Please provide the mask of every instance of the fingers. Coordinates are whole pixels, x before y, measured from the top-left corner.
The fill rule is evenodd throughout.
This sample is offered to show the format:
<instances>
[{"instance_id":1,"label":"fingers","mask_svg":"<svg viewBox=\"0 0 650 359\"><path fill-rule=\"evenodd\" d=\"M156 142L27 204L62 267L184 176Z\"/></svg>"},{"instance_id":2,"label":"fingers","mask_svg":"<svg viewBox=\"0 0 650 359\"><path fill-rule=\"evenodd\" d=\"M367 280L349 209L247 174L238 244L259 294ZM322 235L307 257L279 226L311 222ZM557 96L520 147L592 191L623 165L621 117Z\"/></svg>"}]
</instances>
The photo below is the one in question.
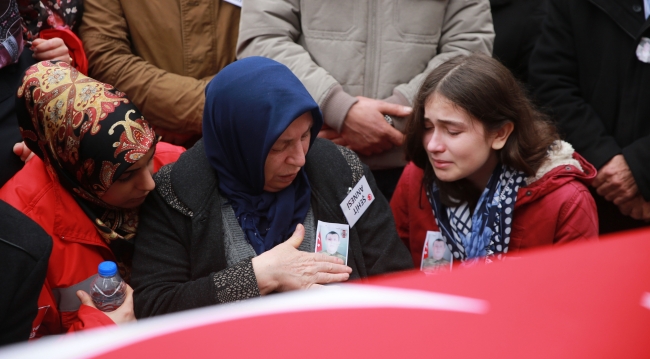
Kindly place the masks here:
<instances>
[{"instance_id":1,"label":"fingers","mask_svg":"<svg viewBox=\"0 0 650 359\"><path fill-rule=\"evenodd\" d=\"M126 284L126 296L123 305L128 302L130 303L130 306L132 306L133 300L133 289L129 286L131 285Z\"/></svg>"},{"instance_id":2,"label":"fingers","mask_svg":"<svg viewBox=\"0 0 650 359\"><path fill-rule=\"evenodd\" d=\"M403 117L408 116L412 112L412 108L408 106L404 106L387 102L380 101L379 107L381 112L392 116Z\"/></svg>"},{"instance_id":3,"label":"fingers","mask_svg":"<svg viewBox=\"0 0 650 359\"><path fill-rule=\"evenodd\" d=\"M348 273L338 273L334 274L330 273L318 273L315 278L315 283L311 285L318 284L324 284L340 282L346 281L350 278Z\"/></svg>"},{"instance_id":4,"label":"fingers","mask_svg":"<svg viewBox=\"0 0 650 359\"><path fill-rule=\"evenodd\" d=\"M32 45L31 48L33 51L33 48L45 42L46 40L41 38L37 38L32 41Z\"/></svg>"},{"instance_id":5,"label":"fingers","mask_svg":"<svg viewBox=\"0 0 650 359\"><path fill-rule=\"evenodd\" d=\"M37 41L43 39L37 39L32 42L32 50L35 52L43 52L65 47L67 48L61 38L56 37L54 38L42 41Z\"/></svg>"},{"instance_id":6,"label":"fingers","mask_svg":"<svg viewBox=\"0 0 650 359\"><path fill-rule=\"evenodd\" d=\"M302 224L298 224L293 234L286 242L292 246L297 249L299 247L303 240L305 231L304 227Z\"/></svg>"},{"instance_id":7,"label":"fingers","mask_svg":"<svg viewBox=\"0 0 650 359\"><path fill-rule=\"evenodd\" d=\"M25 146L24 142L18 142L20 143L16 143L13 147L13 150L14 154L22 158L20 159L23 160L22 156L23 150L25 147Z\"/></svg>"},{"instance_id":8,"label":"fingers","mask_svg":"<svg viewBox=\"0 0 650 359\"><path fill-rule=\"evenodd\" d=\"M374 124L368 132L361 132L361 135L350 135L350 133L342 133L342 138L345 142L347 147L363 155L368 156L375 154L380 154L395 147L390 137L394 134L393 131L399 132L389 125L381 117L379 122Z\"/></svg>"},{"instance_id":9,"label":"fingers","mask_svg":"<svg viewBox=\"0 0 650 359\"><path fill-rule=\"evenodd\" d=\"M628 190L626 191L624 190L612 199L607 199L607 197L604 197L609 201L613 201L613 203L617 206L634 199L635 193L632 192Z\"/></svg>"},{"instance_id":10,"label":"fingers","mask_svg":"<svg viewBox=\"0 0 650 359\"><path fill-rule=\"evenodd\" d=\"M326 262L338 264L343 264L342 260L336 257L327 255L322 253L313 253L312 255L314 256L314 260L320 262Z\"/></svg>"},{"instance_id":11,"label":"fingers","mask_svg":"<svg viewBox=\"0 0 650 359\"><path fill-rule=\"evenodd\" d=\"M404 135L399 131L392 127L391 126L388 130L387 134L386 134L390 142L391 143L395 146L401 146L403 143L404 139Z\"/></svg>"},{"instance_id":12,"label":"fingers","mask_svg":"<svg viewBox=\"0 0 650 359\"><path fill-rule=\"evenodd\" d=\"M117 324L122 324L130 322L136 321L134 312L133 299L133 289L127 284L126 292L126 296L124 302L120 306L120 307L111 312L104 312L110 319Z\"/></svg>"},{"instance_id":13,"label":"fingers","mask_svg":"<svg viewBox=\"0 0 650 359\"><path fill-rule=\"evenodd\" d=\"M314 258L315 262L315 272L334 273L351 273L352 269L348 266L344 265L342 260L338 258L330 256L325 255L321 253L316 253Z\"/></svg>"},{"instance_id":14,"label":"fingers","mask_svg":"<svg viewBox=\"0 0 650 359\"><path fill-rule=\"evenodd\" d=\"M22 142L16 143L13 147L13 153L20 157L21 161L26 162L30 160L34 155L34 153L25 145L24 141Z\"/></svg>"},{"instance_id":15,"label":"fingers","mask_svg":"<svg viewBox=\"0 0 650 359\"><path fill-rule=\"evenodd\" d=\"M604 167L598 171L596 176L592 182L592 187L597 188L597 189L601 187L607 183L613 180L613 178L612 178L614 174L609 170L609 168Z\"/></svg>"},{"instance_id":16,"label":"fingers","mask_svg":"<svg viewBox=\"0 0 650 359\"><path fill-rule=\"evenodd\" d=\"M317 137L322 138L328 139L332 140L339 137L340 135L335 130L330 128L331 129L323 129L320 131L319 132Z\"/></svg>"},{"instance_id":17,"label":"fingers","mask_svg":"<svg viewBox=\"0 0 650 359\"><path fill-rule=\"evenodd\" d=\"M96 308L95 304L94 304L90 295L84 291L79 289L76 293L77 296L80 300L83 305L85 305L89 306L93 308Z\"/></svg>"},{"instance_id":18,"label":"fingers","mask_svg":"<svg viewBox=\"0 0 650 359\"><path fill-rule=\"evenodd\" d=\"M51 38L53 39L45 40L40 42L34 41L32 44L32 49L34 52L33 57L38 60L42 61L47 60L59 60L63 61L70 62L70 58L67 46L65 44L62 39L58 38Z\"/></svg>"},{"instance_id":19,"label":"fingers","mask_svg":"<svg viewBox=\"0 0 650 359\"><path fill-rule=\"evenodd\" d=\"M606 176L604 173L599 171L596 176L593 180L591 184L593 188L599 188L605 182Z\"/></svg>"},{"instance_id":20,"label":"fingers","mask_svg":"<svg viewBox=\"0 0 650 359\"><path fill-rule=\"evenodd\" d=\"M319 132L318 137L327 139L338 145L342 146L346 146L347 145L347 141L341 137L341 135L333 129L329 128L327 129L323 129Z\"/></svg>"},{"instance_id":21,"label":"fingers","mask_svg":"<svg viewBox=\"0 0 650 359\"><path fill-rule=\"evenodd\" d=\"M634 204L635 200L631 200L618 205L619 211L624 215L628 216L631 214L633 207L634 209Z\"/></svg>"},{"instance_id":22,"label":"fingers","mask_svg":"<svg viewBox=\"0 0 650 359\"><path fill-rule=\"evenodd\" d=\"M644 201L642 197L637 197L637 200L634 206L630 212L629 216L637 220L642 220L647 222L650 221L650 202ZM632 202L634 201L629 201Z\"/></svg>"},{"instance_id":23,"label":"fingers","mask_svg":"<svg viewBox=\"0 0 650 359\"><path fill-rule=\"evenodd\" d=\"M630 186L626 186L619 182L612 181L608 181L596 188L596 192L607 200L610 201L614 201L615 204L619 204L631 200L636 194L635 187Z\"/></svg>"},{"instance_id":24,"label":"fingers","mask_svg":"<svg viewBox=\"0 0 650 359\"><path fill-rule=\"evenodd\" d=\"M351 273L352 269L344 264L319 262L316 267L316 268L319 273L342 274L342 273L349 274Z\"/></svg>"},{"instance_id":25,"label":"fingers","mask_svg":"<svg viewBox=\"0 0 650 359\"><path fill-rule=\"evenodd\" d=\"M599 195L605 197L608 201L611 199L607 199L608 196L612 197L617 188L615 185L610 182L605 182L605 183L601 185L596 188L596 191Z\"/></svg>"}]
</instances>

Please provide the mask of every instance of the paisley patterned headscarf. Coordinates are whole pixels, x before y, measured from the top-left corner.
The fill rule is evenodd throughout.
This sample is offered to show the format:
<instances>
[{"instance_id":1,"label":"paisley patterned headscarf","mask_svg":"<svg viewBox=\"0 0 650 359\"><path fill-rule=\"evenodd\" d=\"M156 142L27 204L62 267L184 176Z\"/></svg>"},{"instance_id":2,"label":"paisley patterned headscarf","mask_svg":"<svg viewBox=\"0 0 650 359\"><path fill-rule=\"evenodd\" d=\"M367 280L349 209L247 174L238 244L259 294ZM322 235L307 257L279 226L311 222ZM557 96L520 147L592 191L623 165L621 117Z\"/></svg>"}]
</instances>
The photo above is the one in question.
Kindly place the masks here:
<instances>
[{"instance_id":1,"label":"paisley patterned headscarf","mask_svg":"<svg viewBox=\"0 0 650 359\"><path fill-rule=\"evenodd\" d=\"M146 154L156 143L155 133L144 119L139 111L124 94L113 87L85 76L66 63L45 61L32 66L26 72L21 86L18 91L17 112L22 135L28 147L44 161L51 176L59 181L73 196L95 225L103 239L108 243L119 261L122 253L130 250L130 240L134 237L138 221L137 209L128 210L112 207L101 201L101 197L121 174Z\"/></svg>"}]
</instances>

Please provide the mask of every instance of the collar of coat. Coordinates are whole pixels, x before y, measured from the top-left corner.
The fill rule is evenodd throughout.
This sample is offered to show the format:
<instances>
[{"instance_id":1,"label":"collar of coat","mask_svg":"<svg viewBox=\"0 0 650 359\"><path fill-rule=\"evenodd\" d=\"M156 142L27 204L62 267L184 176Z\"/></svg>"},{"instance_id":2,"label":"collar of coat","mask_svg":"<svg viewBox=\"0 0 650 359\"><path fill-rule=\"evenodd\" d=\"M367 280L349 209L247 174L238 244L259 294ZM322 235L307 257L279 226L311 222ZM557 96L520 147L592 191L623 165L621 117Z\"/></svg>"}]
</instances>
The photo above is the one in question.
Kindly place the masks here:
<instances>
[{"instance_id":1,"label":"collar of coat","mask_svg":"<svg viewBox=\"0 0 650 359\"><path fill-rule=\"evenodd\" d=\"M650 28L650 20L646 20L643 11L636 13L632 10L633 5L642 5L642 2L633 0L624 0L620 1L612 0L588 0L594 5L604 12L626 33L631 37L637 40Z\"/></svg>"},{"instance_id":2,"label":"collar of coat","mask_svg":"<svg viewBox=\"0 0 650 359\"><path fill-rule=\"evenodd\" d=\"M569 143L562 141L557 141L552 147L546 160L534 176L526 178L527 186L519 188L518 193L517 206L537 199L553 191L559 187L569 182L577 180L587 186L589 186L597 173L596 169L581 156L577 153Z\"/></svg>"}]
</instances>

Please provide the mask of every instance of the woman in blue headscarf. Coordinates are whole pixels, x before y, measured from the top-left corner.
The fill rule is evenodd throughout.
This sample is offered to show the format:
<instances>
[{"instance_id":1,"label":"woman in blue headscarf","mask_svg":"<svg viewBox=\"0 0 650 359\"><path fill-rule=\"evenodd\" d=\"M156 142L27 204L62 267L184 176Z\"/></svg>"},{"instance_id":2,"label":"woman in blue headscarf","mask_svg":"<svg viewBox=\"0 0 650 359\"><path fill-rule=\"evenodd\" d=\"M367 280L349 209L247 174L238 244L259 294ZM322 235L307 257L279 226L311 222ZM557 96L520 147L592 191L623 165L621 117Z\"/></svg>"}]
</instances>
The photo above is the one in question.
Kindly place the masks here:
<instances>
[{"instance_id":1,"label":"woman in blue headscarf","mask_svg":"<svg viewBox=\"0 0 650 359\"><path fill-rule=\"evenodd\" d=\"M318 106L301 83L286 66L266 58L253 57L237 61L220 72L206 88L206 102L203 118L203 138L174 164L163 168L155 179L158 189L143 206L134 259L132 282L135 292L135 316L142 317L243 299L273 292L305 288L413 267L409 254L397 235L388 204L382 196L378 196L347 234L349 242L346 266L339 256L315 253L317 221L347 224L340 205L351 189L365 174L373 193L379 194L371 174L352 151L316 137L324 121Z\"/></svg>"}]
</instances>

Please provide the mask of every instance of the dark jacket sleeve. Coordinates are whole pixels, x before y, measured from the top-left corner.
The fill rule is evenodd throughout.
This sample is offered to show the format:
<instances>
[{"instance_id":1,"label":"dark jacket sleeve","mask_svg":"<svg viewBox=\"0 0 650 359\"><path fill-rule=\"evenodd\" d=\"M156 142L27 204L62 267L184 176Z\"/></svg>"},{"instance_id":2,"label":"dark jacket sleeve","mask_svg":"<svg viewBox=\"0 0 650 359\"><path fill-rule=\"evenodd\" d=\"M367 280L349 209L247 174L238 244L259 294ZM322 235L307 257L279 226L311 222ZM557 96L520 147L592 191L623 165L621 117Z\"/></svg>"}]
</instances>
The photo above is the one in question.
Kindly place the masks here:
<instances>
[{"instance_id":1,"label":"dark jacket sleeve","mask_svg":"<svg viewBox=\"0 0 650 359\"><path fill-rule=\"evenodd\" d=\"M200 276L193 272L192 250L191 246L192 227L191 218L169 206L157 190L150 194L141 210L137 238L136 236L132 275L132 285L134 289L134 306L136 317L141 318L248 298L260 295L250 259L244 260L232 267Z\"/></svg>"},{"instance_id":2,"label":"dark jacket sleeve","mask_svg":"<svg viewBox=\"0 0 650 359\"><path fill-rule=\"evenodd\" d=\"M38 299L45 280L49 258L52 248L52 239L40 226L6 203L0 200L0 281L3 287L0 293L0 346L28 340L32 331L32 324L37 314L38 308Z\"/></svg>"},{"instance_id":3,"label":"dark jacket sleeve","mask_svg":"<svg viewBox=\"0 0 650 359\"><path fill-rule=\"evenodd\" d=\"M413 265L410 253L399 237L397 232L395 223L389 203L381 193L369 168L364 165L364 172L373 193L376 197L375 200L355 225L357 231L361 242L366 269L369 276L387 273L401 270L412 269Z\"/></svg>"},{"instance_id":4,"label":"dark jacket sleeve","mask_svg":"<svg viewBox=\"0 0 650 359\"><path fill-rule=\"evenodd\" d=\"M553 118L558 121L558 126L562 134L566 136L566 141L572 144L576 150L597 168L601 167L613 157L623 151L613 137L609 135L602 121L592 107L585 99L581 90L579 80L580 71L577 57L575 39L573 35L571 16L569 8L572 2L564 0L550 0L548 4L548 14L542 25L542 34L531 56L529 67L529 81L534 91L534 95L541 105L549 110Z\"/></svg>"}]
</instances>

